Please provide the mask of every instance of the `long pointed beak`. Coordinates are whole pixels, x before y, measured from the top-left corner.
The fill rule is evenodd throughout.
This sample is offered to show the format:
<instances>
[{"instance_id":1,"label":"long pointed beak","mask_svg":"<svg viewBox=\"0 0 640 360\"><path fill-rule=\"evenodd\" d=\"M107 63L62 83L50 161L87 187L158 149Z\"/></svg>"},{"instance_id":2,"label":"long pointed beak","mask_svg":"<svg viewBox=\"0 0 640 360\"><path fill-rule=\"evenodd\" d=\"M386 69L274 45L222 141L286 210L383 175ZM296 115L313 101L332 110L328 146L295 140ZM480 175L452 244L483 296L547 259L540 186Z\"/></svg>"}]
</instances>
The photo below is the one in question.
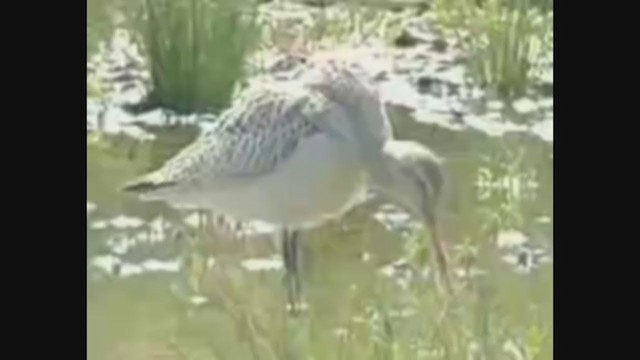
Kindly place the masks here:
<instances>
[{"instance_id":1,"label":"long pointed beak","mask_svg":"<svg viewBox=\"0 0 640 360\"><path fill-rule=\"evenodd\" d=\"M439 235L438 224L434 219L428 219L427 224L429 228L431 241L435 252L435 258L438 269L438 273L443 284L446 290L449 294L453 294L453 290L450 278L448 260L444 247Z\"/></svg>"}]
</instances>

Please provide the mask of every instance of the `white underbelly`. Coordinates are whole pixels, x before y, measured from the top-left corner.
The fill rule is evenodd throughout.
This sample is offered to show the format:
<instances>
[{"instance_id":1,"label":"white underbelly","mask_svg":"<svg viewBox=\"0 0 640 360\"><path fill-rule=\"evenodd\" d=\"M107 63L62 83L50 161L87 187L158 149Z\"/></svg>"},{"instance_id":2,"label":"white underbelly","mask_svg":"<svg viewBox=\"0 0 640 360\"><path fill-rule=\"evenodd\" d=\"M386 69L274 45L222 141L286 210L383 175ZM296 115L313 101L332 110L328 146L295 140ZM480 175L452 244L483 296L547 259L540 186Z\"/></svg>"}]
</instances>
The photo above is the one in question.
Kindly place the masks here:
<instances>
[{"instance_id":1,"label":"white underbelly","mask_svg":"<svg viewBox=\"0 0 640 360\"><path fill-rule=\"evenodd\" d=\"M204 206L223 213L237 220L259 220L279 225L295 227L307 227L341 215L351 207L365 199L365 185L364 172L353 156L334 141L321 134L303 141L290 158L272 173L259 178L249 184L236 187L224 192L214 191L203 194Z\"/></svg>"}]
</instances>

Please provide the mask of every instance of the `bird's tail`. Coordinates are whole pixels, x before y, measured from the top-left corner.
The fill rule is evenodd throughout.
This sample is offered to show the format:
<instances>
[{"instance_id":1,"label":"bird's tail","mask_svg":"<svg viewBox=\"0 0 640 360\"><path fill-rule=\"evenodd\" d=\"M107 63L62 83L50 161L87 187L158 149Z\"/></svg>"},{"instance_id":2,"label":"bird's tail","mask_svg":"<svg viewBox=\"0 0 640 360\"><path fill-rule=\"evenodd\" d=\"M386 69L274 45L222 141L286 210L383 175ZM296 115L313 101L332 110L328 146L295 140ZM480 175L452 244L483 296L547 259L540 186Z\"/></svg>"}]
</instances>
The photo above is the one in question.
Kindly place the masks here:
<instances>
[{"instance_id":1,"label":"bird's tail","mask_svg":"<svg viewBox=\"0 0 640 360\"><path fill-rule=\"evenodd\" d=\"M177 183L174 181L168 180L160 171L156 171L149 174L145 175L126 184L120 189L125 192L138 194L143 195L153 193L157 191L175 186Z\"/></svg>"}]
</instances>

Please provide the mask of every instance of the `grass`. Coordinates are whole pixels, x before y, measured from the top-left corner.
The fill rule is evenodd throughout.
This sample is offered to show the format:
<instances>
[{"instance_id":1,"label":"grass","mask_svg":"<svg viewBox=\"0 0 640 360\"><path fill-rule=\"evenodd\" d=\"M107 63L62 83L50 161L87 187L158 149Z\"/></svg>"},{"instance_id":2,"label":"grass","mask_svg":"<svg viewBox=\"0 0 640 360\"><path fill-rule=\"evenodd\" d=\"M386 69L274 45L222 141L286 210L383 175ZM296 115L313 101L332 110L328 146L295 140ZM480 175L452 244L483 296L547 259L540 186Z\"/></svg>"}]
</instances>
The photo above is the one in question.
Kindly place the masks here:
<instances>
[{"instance_id":1,"label":"grass","mask_svg":"<svg viewBox=\"0 0 640 360\"><path fill-rule=\"evenodd\" d=\"M255 45L259 37L259 30L255 21L255 15L246 1L224 0L145 0L144 14L141 26L142 42L149 61L153 88L151 99L157 105L182 113L216 112L229 104L236 84L245 74L245 58Z\"/></svg>"},{"instance_id":2,"label":"grass","mask_svg":"<svg viewBox=\"0 0 640 360\"><path fill-rule=\"evenodd\" d=\"M335 6L331 8L323 8L320 14L312 29L310 39L313 41L321 41L329 39L335 43L350 43L358 45L372 39L389 41L401 31L402 17L366 3L359 3L352 0L341 6Z\"/></svg>"},{"instance_id":3,"label":"grass","mask_svg":"<svg viewBox=\"0 0 640 360\"><path fill-rule=\"evenodd\" d=\"M401 32L403 19L408 15L389 12L377 7L351 1L329 5L322 7L305 7L301 5L283 4L283 7L299 11L299 17L288 19L274 18L268 15L261 19L265 31L264 46L268 49L276 48L286 52L293 51L312 52L316 50L324 50L340 46L359 46L371 40L377 41L381 40L389 43Z\"/></svg>"},{"instance_id":4,"label":"grass","mask_svg":"<svg viewBox=\"0 0 640 360\"><path fill-rule=\"evenodd\" d=\"M552 31L553 14L544 12L549 6L549 1L511 0L486 0L477 5L475 0L436 0L435 7L438 21L446 30L455 34L462 46L471 55L468 68L470 76L478 85L494 90L500 97L511 100L524 96L531 85L531 80L537 70L536 65L551 45L549 41Z\"/></svg>"},{"instance_id":5,"label":"grass","mask_svg":"<svg viewBox=\"0 0 640 360\"><path fill-rule=\"evenodd\" d=\"M112 30L111 16L109 10L109 2L106 0L87 0L87 53L92 53L97 50L99 41L107 39L110 35Z\"/></svg>"},{"instance_id":6,"label":"grass","mask_svg":"<svg viewBox=\"0 0 640 360\"><path fill-rule=\"evenodd\" d=\"M381 275L375 262L355 261L338 255L316 258L315 269L305 280L307 298L311 306L308 314L298 318L287 318L283 307L284 299L280 272L250 273L230 265L217 264L204 276L201 285L210 302L203 306L185 306L176 301L172 308L148 316L130 309L151 308L149 304L166 303L172 297L155 289L152 297L129 285L143 279L119 280L121 287L110 286L108 291L127 294L128 302L110 310L124 319L136 318L140 331L125 338L113 330L113 342L137 343L154 340L160 348L172 343L187 359L314 359L318 360L423 359L551 359L553 347L552 300L552 272L548 268L534 274L518 275L503 267L495 266L498 262L485 247L476 260L483 265L494 264L488 275L467 281L467 288L456 298L440 297L429 282L413 281L404 286ZM103 328L109 322L90 324L90 334ZM174 322L161 338L159 325ZM99 313L104 305L94 308L90 303L89 310ZM130 326L126 320L116 326Z\"/></svg>"},{"instance_id":7,"label":"grass","mask_svg":"<svg viewBox=\"0 0 640 360\"><path fill-rule=\"evenodd\" d=\"M109 41L114 33L115 29L124 23L127 19L126 15L136 14L141 3L141 0L87 0L87 53L91 54L97 51L100 43Z\"/></svg>"}]
</instances>

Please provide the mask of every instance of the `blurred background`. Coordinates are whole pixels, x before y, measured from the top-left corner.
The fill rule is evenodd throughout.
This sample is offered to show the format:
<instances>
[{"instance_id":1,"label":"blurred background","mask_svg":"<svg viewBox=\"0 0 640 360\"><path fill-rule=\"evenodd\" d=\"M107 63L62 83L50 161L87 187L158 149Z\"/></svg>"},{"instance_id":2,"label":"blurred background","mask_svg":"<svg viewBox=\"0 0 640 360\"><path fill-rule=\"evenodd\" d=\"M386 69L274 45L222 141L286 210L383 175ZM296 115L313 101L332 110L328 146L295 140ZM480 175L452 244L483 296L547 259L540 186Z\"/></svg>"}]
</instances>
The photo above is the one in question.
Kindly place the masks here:
<instances>
[{"instance_id":1,"label":"blurred background","mask_svg":"<svg viewBox=\"0 0 640 360\"><path fill-rule=\"evenodd\" d=\"M549 0L291 0L271 1L239 0L87 0L87 356L95 359L551 359L553 351L553 2ZM302 234L303 287L310 311L298 319L287 316L281 256L270 225L259 223L237 223L219 214L176 211L161 203L143 203L118 191L121 186L138 175L154 169L196 138L251 82L295 79L302 65L321 56L336 56L361 66L378 86L394 127L395 137L423 142L445 158L451 177L451 192L445 207L445 233L456 279L465 289L454 301L437 295L429 260L431 251L423 227L406 213L374 196L341 219Z\"/></svg>"}]
</instances>

